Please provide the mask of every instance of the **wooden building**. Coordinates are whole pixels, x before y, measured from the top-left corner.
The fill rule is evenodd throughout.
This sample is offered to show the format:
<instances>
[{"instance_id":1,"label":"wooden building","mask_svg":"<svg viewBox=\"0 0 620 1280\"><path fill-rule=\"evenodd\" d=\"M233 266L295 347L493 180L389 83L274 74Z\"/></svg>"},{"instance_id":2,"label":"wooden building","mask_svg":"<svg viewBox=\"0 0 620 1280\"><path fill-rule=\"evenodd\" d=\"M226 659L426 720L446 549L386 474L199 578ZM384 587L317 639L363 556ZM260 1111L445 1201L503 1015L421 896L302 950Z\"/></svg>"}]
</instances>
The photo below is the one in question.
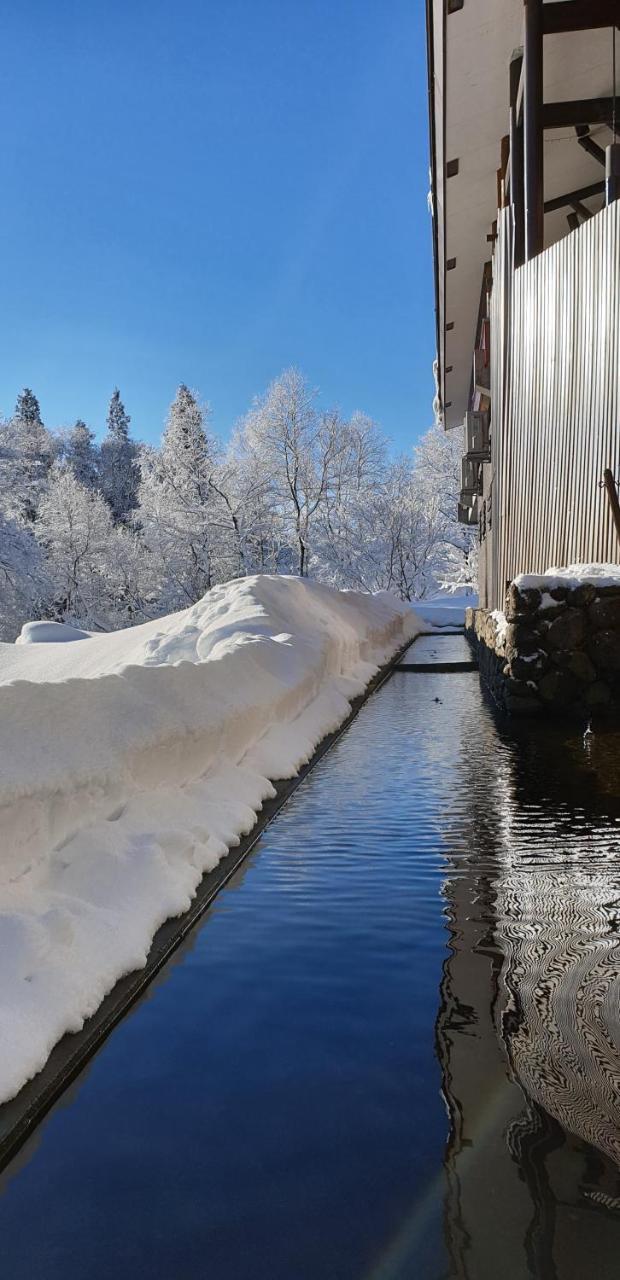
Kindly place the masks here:
<instances>
[{"instance_id":1,"label":"wooden building","mask_svg":"<svg viewBox=\"0 0 620 1280\"><path fill-rule=\"evenodd\" d=\"M620 0L427 0L429 86L439 402L445 428L465 430L460 519L480 529L480 605L501 609L508 583L518 572L542 572L551 565L620 560L620 548L609 493L602 485L606 468L618 479L620 457L620 148Z\"/></svg>"}]
</instances>

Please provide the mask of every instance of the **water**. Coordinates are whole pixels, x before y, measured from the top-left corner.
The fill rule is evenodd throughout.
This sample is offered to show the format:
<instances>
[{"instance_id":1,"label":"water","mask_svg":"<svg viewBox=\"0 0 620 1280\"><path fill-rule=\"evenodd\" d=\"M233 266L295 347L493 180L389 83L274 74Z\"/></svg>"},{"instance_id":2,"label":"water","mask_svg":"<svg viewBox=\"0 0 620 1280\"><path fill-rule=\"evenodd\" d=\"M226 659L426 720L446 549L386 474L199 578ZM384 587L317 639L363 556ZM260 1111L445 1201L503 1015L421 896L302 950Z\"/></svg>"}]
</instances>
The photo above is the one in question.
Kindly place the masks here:
<instances>
[{"instance_id":1,"label":"water","mask_svg":"<svg viewBox=\"0 0 620 1280\"><path fill-rule=\"evenodd\" d=\"M587 750L575 728L500 731L481 695L476 673L393 676L299 789L198 928L2 1177L0 1197L3 1274L13 1280L136 1280L443 1280L614 1279L620 1272L620 1175L618 977L620 970L620 736L599 731ZM442 657L463 658L463 640L426 640Z\"/></svg>"}]
</instances>

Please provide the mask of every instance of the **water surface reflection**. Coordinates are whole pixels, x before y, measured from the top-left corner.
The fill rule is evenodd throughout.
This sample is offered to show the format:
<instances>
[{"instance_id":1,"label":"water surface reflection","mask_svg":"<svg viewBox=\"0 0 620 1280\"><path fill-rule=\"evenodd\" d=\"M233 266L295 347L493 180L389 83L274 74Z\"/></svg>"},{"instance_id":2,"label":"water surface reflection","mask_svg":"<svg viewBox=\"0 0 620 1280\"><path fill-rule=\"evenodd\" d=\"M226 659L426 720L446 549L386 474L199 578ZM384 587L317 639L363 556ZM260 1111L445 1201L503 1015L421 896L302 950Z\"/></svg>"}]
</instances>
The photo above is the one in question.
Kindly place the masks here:
<instances>
[{"instance_id":1,"label":"water surface reflection","mask_svg":"<svg viewBox=\"0 0 620 1280\"><path fill-rule=\"evenodd\" d=\"M408 1280L603 1280L620 1275L620 1173L618 980L620 900L620 739L614 732L597 733L586 753L579 732L530 725L514 734L498 729L474 674L401 675L387 683L298 791L191 937L5 1174L0 1187L0 1226L5 1274L13 1280L136 1280Z\"/></svg>"},{"instance_id":2,"label":"water surface reflection","mask_svg":"<svg viewBox=\"0 0 620 1280\"><path fill-rule=\"evenodd\" d=\"M620 734L600 730L587 750L575 729L531 726L503 735L489 723L478 752L463 744L462 767L477 833L467 875L460 855L449 857L445 888L451 947L444 968L436 1036L451 1127L446 1156L446 1232L451 1254L451 1275L476 1279L497 1276L569 1279L620 1274L620 1057L619 993L620 845Z\"/></svg>"}]
</instances>

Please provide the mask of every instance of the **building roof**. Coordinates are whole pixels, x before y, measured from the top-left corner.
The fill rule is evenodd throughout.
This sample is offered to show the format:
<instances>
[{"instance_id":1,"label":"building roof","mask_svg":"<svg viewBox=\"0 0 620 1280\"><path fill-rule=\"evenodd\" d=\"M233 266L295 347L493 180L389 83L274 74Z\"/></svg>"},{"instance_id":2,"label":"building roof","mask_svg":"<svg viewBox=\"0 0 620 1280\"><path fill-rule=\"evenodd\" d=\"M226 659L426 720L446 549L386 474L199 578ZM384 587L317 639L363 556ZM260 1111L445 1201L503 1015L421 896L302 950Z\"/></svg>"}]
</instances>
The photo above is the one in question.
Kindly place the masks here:
<instances>
[{"instance_id":1,"label":"building roof","mask_svg":"<svg viewBox=\"0 0 620 1280\"><path fill-rule=\"evenodd\" d=\"M509 131L509 66L512 54L523 44L523 0L461 0L427 0L432 195L433 199L439 393L447 429L461 424L469 402L472 358L485 262L492 256L489 239L497 212L497 171L500 165L501 140ZM544 102L612 96L612 28L544 36ZM599 162L579 146L574 127L547 130L544 137L545 201L600 181L605 173ZM545 244L550 244L568 233L566 208L545 215ZM591 137L603 148L613 137L607 125L591 125ZM583 202L592 213L601 207L604 197L594 196Z\"/></svg>"}]
</instances>

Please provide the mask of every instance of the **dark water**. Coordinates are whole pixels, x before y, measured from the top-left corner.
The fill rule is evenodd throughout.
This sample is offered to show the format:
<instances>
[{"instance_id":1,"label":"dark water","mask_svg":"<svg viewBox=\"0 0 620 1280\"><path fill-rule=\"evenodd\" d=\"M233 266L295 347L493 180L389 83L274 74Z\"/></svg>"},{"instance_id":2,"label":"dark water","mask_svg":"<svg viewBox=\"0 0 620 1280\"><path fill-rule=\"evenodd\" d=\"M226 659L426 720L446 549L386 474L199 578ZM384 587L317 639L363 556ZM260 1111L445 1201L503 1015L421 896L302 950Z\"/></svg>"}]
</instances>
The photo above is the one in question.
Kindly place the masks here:
<instances>
[{"instance_id":1,"label":"dark water","mask_svg":"<svg viewBox=\"0 0 620 1280\"><path fill-rule=\"evenodd\" d=\"M619 975L620 971L620 752L618 735L599 731L586 751L578 731L527 728L517 737L498 731L474 674L402 675L394 675L300 788L186 946L112 1037L5 1174L0 1187L1 1274L12 1280L132 1280L142 1276L160 1280L490 1280L615 1278L620 1275ZM431 640L441 657L462 657L463 640Z\"/></svg>"}]
</instances>

